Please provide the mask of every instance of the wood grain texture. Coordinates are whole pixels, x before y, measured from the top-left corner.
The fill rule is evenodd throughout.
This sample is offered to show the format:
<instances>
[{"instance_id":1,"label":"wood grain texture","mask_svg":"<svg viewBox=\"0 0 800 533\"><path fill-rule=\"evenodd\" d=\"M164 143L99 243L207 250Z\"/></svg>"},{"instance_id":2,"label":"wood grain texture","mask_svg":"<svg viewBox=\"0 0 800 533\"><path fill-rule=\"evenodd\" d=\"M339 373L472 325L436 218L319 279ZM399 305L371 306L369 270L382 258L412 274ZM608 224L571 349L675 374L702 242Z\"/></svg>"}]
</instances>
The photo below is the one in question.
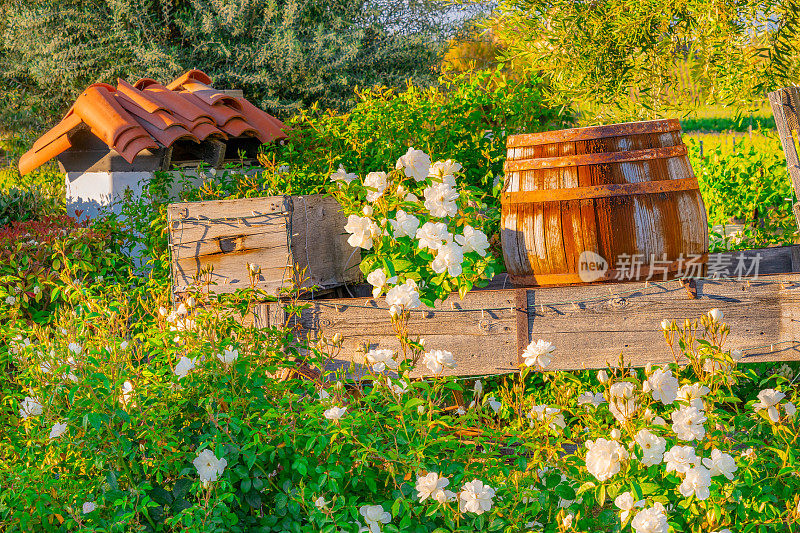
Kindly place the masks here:
<instances>
[{"instance_id":1,"label":"wood grain texture","mask_svg":"<svg viewBox=\"0 0 800 533\"><path fill-rule=\"evenodd\" d=\"M767 94L775 120L776 127L786 159L788 169L795 193L796 199L800 199L800 159L795 138L800 122L797 115L800 110L800 87L788 87ZM800 228L800 210L794 209L797 224ZM796 202L794 207L798 207Z\"/></svg>"},{"instance_id":2,"label":"wood grain texture","mask_svg":"<svg viewBox=\"0 0 800 533\"><path fill-rule=\"evenodd\" d=\"M686 319L695 320L713 308L720 309L732 331L725 346L745 351L745 362L800 360L800 274L781 274L761 277L754 281L710 280L699 282L698 299L691 299L678 280L645 286L640 282L602 286L558 287L527 289L530 340L546 339L558 346L549 369L602 368L619 360L620 354L635 367L672 361L673 357L661 333L660 322L664 319L673 319L681 323Z\"/></svg>"},{"instance_id":3,"label":"wood grain texture","mask_svg":"<svg viewBox=\"0 0 800 533\"><path fill-rule=\"evenodd\" d=\"M458 366L454 369L446 369L445 375L472 375L509 373L517 370L517 318L515 292L510 289L497 291L489 290L469 292L462 301L455 294L439 304L435 309L412 313L409 329L410 336L424 338L426 349L444 349L453 353ZM398 350L400 346L393 329L385 301L368 299L332 299L313 301L311 307L303 312L301 321L302 331L312 339L318 339L322 334L331 339L338 332L344 336L343 349L334 362L335 366L347 368L352 375L363 375L366 369L362 365L366 347ZM430 374L422 365L418 365L414 375ZM459 309L493 309L488 311L452 312Z\"/></svg>"},{"instance_id":4,"label":"wood grain texture","mask_svg":"<svg viewBox=\"0 0 800 533\"><path fill-rule=\"evenodd\" d=\"M211 267L211 292L226 293L250 286L247 263L258 265L261 270L256 286L272 294L302 280L293 278L295 263L305 270L307 277L301 286L334 287L360 279L360 254L349 246L343 229L346 222L335 199L313 195L302 197L282 196L169 204L168 211L170 248L174 291L183 292L196 283L199 272Z\"/></svg>"},{"instance_id":5,"label":"wood grain texture","mask_svg":"<svg viewBox=\"0 0 800 533\"><path fill-rule=\"evenodd\" d=\"M657 261L668 265L679 259L707 254L708 240L705 209L677 127L669 120L652 125L650 133L631 133L626 130L648 129L644 124L597 130L610 132L607 137L590 134L594 129L579 130L580 135L555 135L554 140L544 143L554 132L534 137L540 144L521 146L518 138L509 138L507 174L502 198L501 239L508 272L517 284L530 286L560 284L562 280L578 280L581 254L586 250L598 254L614 266L627 260L634 279L642 279L631 255L645 264ZM612 164L592 164L598 154L605 158L612 155L619 160ZM668 155L643 159L637 156L642 153ZM684 190L687 184L692 184L692 190Z\"/></svg>"}]
</instances>

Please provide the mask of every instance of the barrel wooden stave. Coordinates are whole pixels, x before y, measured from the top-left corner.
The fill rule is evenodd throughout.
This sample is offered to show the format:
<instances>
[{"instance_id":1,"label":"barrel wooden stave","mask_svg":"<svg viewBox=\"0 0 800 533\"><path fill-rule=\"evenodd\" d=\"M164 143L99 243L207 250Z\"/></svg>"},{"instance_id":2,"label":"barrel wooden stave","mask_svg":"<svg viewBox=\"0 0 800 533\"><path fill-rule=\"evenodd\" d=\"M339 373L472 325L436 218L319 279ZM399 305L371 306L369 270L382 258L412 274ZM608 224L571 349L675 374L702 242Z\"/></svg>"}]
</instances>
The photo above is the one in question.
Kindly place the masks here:
<instances>
[{"instance_id":1,"label":"barrel wooden stave","mask_svg":"<svg viewBox=\"0 0 800 533\"><path fill-rule=\"evenodd\" d=\"M704 205L697 189L620 197L504 205L501 237L508 270L513 278L578 272L577 260L582 250L591 250L612 261L622 255L644 254L644 261L648 264L651 253L658 261L664 256L674 261L679 255L700 254L707 252L707 230ZM516 171L507 173L507 192L547 189L558 189L608 184L623 184L695 177L687 157L683 155L649 160ZM682 145L680 130L561 142L509 148L509 160L545 158L614 152L624 152Z\"/></svg>"}]
</instances>

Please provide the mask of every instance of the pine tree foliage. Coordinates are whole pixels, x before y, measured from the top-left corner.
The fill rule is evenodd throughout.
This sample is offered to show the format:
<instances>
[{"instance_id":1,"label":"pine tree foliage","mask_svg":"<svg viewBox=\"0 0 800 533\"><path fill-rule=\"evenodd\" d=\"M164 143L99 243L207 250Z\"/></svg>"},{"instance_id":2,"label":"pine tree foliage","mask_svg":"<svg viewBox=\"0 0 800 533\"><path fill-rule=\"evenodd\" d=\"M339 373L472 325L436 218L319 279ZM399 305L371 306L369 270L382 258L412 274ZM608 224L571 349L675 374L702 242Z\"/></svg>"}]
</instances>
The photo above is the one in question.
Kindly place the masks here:
<instances>
[{"instance_id":1,"label":"pine tree foliage","mask_svg":"<svg viewBox=\"0 0 800 533\"><path fill-rule=\"evenodd\" d=\"M281 116L317 101L324 107L346 109L352 102L355 87L404 86L408 80L424 86L435 82L440 55L457 21L448 6L435 0L0 0L0 87L11 94L0 107L5 123L34 121L63 111L84 87L93 82L115 82L118 76L131 80L147 76L164 83L192 67L207 71L219 88L240 88L256 104Z\"/></svg>"}]
</instances>

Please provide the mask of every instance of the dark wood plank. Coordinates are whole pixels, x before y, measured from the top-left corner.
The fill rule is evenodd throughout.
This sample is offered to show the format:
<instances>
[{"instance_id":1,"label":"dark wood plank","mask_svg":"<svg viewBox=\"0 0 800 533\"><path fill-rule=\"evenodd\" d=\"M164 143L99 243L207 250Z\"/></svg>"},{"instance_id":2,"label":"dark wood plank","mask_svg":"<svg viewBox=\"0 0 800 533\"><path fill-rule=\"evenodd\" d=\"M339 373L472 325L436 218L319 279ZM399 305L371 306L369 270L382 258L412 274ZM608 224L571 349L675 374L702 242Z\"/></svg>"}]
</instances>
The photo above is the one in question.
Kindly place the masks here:
<instances>
[{"instance_id":1,"label":"dark wood plank","mask_svg":"<svg viewBox=\"0 0 800 533\"><path fill-rule=\"evenodd\" d=\"M797 199L800 199L800 160L794 136L798 128L798 112L800 112L800 87L788 87L769 93L768 97L775 120L776 126L785 156L790 176ZM795 209L796 220L800 228L800 213Z\"/></svg>"},{"instance_id":2,"label":"dark wood plank","mask_svg":"<svg viewBox=\"0 0 800 533\"><path fill-rule=\"evenodd\" d=\"M473 375L510 373L517 370L517 314L514 290L490 291L470 291L462 301L455 293L435 308L412 312L409 328L410 336L424 338L426 349L442 349L453 352L458 367L444 371L446 375ZM314 300L302 314L301 324L303 333L313 340L323 335L330 339L337 333L344 335L344 343L341 351L334 361L334 366L347 368L350 375L364 376L363 357L368 348L385 348L398 350L400 345L391 324L390 315L384 300L360 299ZM429 373L420 364L415 372L416 376Z\"/></svg>"},{"instance_id":3,"label":"dark wood plank","mask_svg":"<svg viewBox=\"0 0 800 533\"><path fill-rule=\"evenodd\" d=\"M724 312L724 320L732 329L725 346L729 349L742 349L746 355L745 361L771 361L800 360L800 274L781 274L761 277L754 280L703 280L697 299L690 298L679 281L644 284L640 282L609 285L602 287L598 285L528 290L529 332L532 342L540 338L553 342L557 347L550 369L602 368L619 360L620 355L635 366L673 361L673 356L661 334L661 320L695 320L715 307Z\"/></svg>"}]
</instances>

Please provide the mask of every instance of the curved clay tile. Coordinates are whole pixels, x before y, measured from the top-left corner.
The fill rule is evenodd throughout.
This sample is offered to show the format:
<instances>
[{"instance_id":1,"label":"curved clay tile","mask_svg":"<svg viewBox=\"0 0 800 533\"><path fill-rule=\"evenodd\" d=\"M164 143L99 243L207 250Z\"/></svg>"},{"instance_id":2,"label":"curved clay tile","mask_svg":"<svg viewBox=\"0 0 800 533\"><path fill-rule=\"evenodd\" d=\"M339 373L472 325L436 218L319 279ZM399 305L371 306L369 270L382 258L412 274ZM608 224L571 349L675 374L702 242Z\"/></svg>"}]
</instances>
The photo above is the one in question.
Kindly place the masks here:
<instances>
[{"instance_id":1,"label":"curved clay tile","mask_svg":"<svg viewBox=\"0 0 800 533\"><path fill-rule=\"evenodd\" d=\"M147 135L135 120L115 99L112 92L108 90L107 86L93 85L88 88L79 96L74 105L74 111L89 127L94 134L106 143L110 148L116 148L118 140L127 131L133 129L141 130L140 135Z\"/></svg>"},{"instance_id":2,"label":"curved clay tile","mask_svg":"<svg viewBox=\"0 0 800 533\"><path fill-rule=\"evenodd\" d=\"M53 139L38 151L31 150L22 155L18 164L18 168L21 175L24 175L39 167L51 159L59 155L72 146L67 135L65 134Z\"/></svg>"},{"instance_id":3,"label":"curved clay tile","mask_svg":"<svg viewBox=\"0 0 800 533\"><path fill-rule=\"evenodd\" d=\"M236 98L241 108L242 114L250 125L254 127L258 133L257 136L262 143L267 143L279 139L286 139L287 135L284 130L288 128L279 120L266 113L262 110L258 108L244 98Z\"/></svg>"},{"instance_id":4,"label":"curved clay tile","mask_svg":"<svg viewBox=\"0 0 800 533\"><path fill-rule=\"evenodd\" d=\"M160 128L143 119L139 121L145 130L163 146L171 146L177 139L187 139L198 143L201 141L182 125L176 124L167 128Z\"/></svg>"},{"instance_id":5,"label":"curved clay tile","mask_svg":"<svg viewBox=\"0 0 800 533\"><path fill-rule=\"evenodd\" d=\"M126 159L131 164L135 156L145 149L158 149L158 145L154 139L137 123L136 127L128 129L119 136L115 144L111 147Z\"/></svg>"},{"instance_id":6,"label":"curved clay tile","mask_svg":"<svg viewBox=\"0 0 800 533\"><path fill-rule=\"evenodd\" d=\"M189 92L201 99L207 104L212 106L221 102L225 105L238 109L238 103L235 97L230 96L207 85L196 81L188 81L182 85L183 92Z\"/></svg>"},{"instance_id":7,"label":"curved clay tile","mask_svg":"<svg viewBox=\"0 0 800 533\"><path fill-rule=\"evenodd\" d=\"M218 128L207 122L195 122L195 124L190 130L201 142L209 137L213 137L222 140L228 140L228 135Z\"/></svg>"},{"instance_id":8,"label":"curved clay tile","mask_svg":"<svg viewBox=\"0 0 800 533\"><path fill-rule=\"evenodd\" d=\"M160 102L173 114L179 115L189 121L194 121L202 117L206 117L209 122L213 122L213 117L204 110L186 99L181 94L171 91L156 83L147 86L144 93Z\"/></svg>"},{"instance_id":9,"label":"curved clay tile","mask_svg":"<svg viewBox=\"0 0 800 533\"><path fill-rule=\"evenodd\" d=\"M234 137L246 135L257 137L258 131L242 118L233 118L220 129Z\"/></svg>"},{"instance_id":10,"label":"curved clay tile","mask_svg":"<svg viewBox=\"0 0 800 533\"><path fill-rule=\"evenodd\" d=\"M178 90L185 83L191 80L195 80L207 85L211 85L211 80L209 76L200 70L192 69L174 80L166 86L170 90Z\"/></svg>"},{"instance_id":11,"label":"curved clay tile","mask_svg":"<svg viewBox=\"0 0 800 533\"><path fill-rule=\"evenodd\" d=\"M124 159L130 163L132 163L135 157L142 151L146 149L151 149L156 150L158 146L148 134L146 137L137 137L128 143L121 149L117 146L116 150Z\"/></svg>"},{"instance_id":12,"label":"curved clay tile","mask_svg":"<svg viewBox=\"0 0 800 533\"><path fill-rule=\"evenodd\" d=\"M133 85L119 78L117 88L104 83L93 84L82 93L61 121L38 139L19 161L20 173L26 174L72 147L70 136L79 129L87 129L130 163L142 150L170 146L180 138L200 142L210 137L225 140L230 137L253 136L265 143L286 137L284 124L241 97L232 97L212 87L210 78L200 70L191 70L165 87L150 78L141 79Z\"/></svg>"},{"instance_id":13,"label":"curved clay tile","mask_svg":"<svg viewBox=\"0 0 800 533\"><path fill-rule=\"evenodd\" d=\"M227 106L221 104L215 105L209 105L192 93L188 92L181 92L180 95L185 99L197 107L203 110L204 113L211 116L213 120L219 128L224 130L224 126L230 121L235 118L244 118L239 112Z\"/></svg>"},{"instance_id":14,"label":"curved clay tile","mask_svg":"<svg viewBox=\"0 0 800 533\"><path fill-rule=\"evenodd\" d=\"M142 78L133 84L134 88L138 89L138 90L142 91L148 87L153 84L158 85L158 82L150 78Z\"/></svg>"},{"instance_id":15,"label":"curved clay tile","mask_svg":"<svg viewBox=\"0 0 800 533\"><path fill-rule=\"evenodd\" d=\"M71 109L61 121L38 139L33 145L30 151L32 152L36 152L41 150L61 136L67 135L82 124L81 118L73 113L72 109Z\"/></svg>"},{"instance_id":16,"label":"curved clay tile","mask_svg":"<svg viewBox=\"0 0 800 533\"><path fill-rule=\"evenodd\" d=\"M154 113L160 110L166 110L163 104L154 98L153 98L121 79L118 80L117 94L118 98L127 100L135 104L147 113Z\"/></svg>"}]
</instances>

